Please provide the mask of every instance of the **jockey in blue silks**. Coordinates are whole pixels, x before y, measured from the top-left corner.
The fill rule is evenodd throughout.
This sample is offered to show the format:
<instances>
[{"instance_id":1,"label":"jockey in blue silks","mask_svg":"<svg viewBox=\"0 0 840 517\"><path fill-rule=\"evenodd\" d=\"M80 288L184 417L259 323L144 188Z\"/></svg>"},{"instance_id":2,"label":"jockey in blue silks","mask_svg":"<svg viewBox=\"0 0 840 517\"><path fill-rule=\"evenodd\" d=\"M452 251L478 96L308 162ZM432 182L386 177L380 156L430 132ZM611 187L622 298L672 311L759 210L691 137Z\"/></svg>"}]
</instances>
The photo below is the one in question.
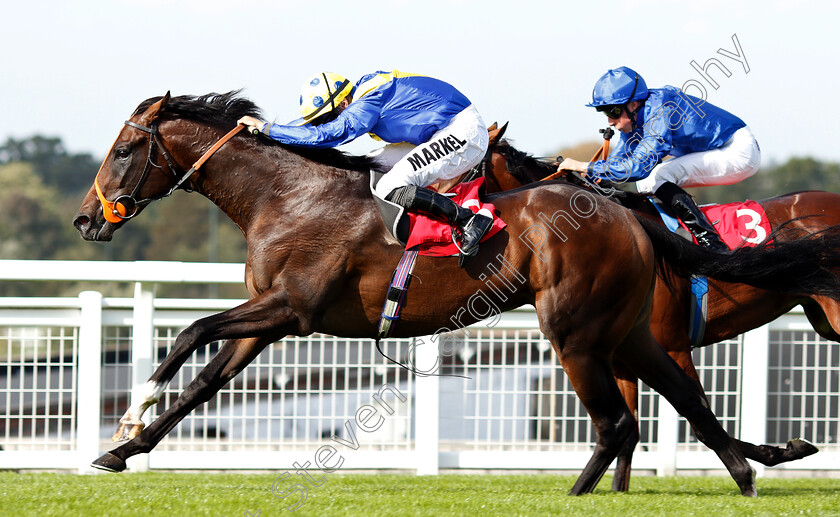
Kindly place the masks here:
<instances>
[{"instance_id":1,"label":"jockey in blue silks","mask_svg":"<svg viewBox=\"0 0 840 517\"><path fill-rule=\"evenodd\" d=\"M487 128L468 98L448 83L429 77L393 71L365 75L353 86L342 76L331 73L316 74L305 82L301 92L300 103L303 118L288 125L271 124L251 117L243 117L239 122L282 143L295 146L334 147L347 143L366 133L388 144L370 154L389 171L376 186L376 195L412 210L418 210L446 220L453 226L457 244L465 256L475 255L481 239L493 224L491 218L458 205L449 198L423 187L466 173L480 162L487 150L489 141Z\"/></svg>"},{"instance_id":2,"label":"jockey in blue silks","mask_svg":"<svg viewBox=\"0 0 840 517\"><path fill-rule=\"evenodd\" d=\"M676 212L700 244L721 251L728 251L713 226L682 187L729 185L752 176L760 166L760 148L750 129L741 119L699 98L686 94L672 86L649 90L640 74L626 67L619 67L604 74L595 85L590 106L607 115L609 123L621 132L621 140L607 160L587 162L565 159L558 168L588 173L596 178L617 182L635 182L640 193L653 193ZM673 158L663 161L669 155Z\"/></svg>"}]
</instances>

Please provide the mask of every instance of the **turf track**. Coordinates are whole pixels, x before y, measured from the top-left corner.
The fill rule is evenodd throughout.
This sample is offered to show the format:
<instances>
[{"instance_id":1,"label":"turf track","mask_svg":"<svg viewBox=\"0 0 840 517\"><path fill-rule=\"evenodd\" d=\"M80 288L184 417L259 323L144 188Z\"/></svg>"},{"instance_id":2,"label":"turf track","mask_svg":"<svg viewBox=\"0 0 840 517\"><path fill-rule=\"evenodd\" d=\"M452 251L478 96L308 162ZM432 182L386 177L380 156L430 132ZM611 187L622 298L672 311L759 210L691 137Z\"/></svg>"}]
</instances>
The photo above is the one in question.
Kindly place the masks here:
<instances>
[{"instance_id":1,"label":"turf track","mask_svg":"<svg viewBox=\"0 0 840 517\"><path fill-rule=\"evenodd\" d=\"M549 475L445 475L429 477L383 474L326 474L321 486L309 488L307 500L293 513L285 508L296 501L299 491L282 500L272 494L272 485L279 474L199 474L165 473L81 475L0 472L0 515L28 516L143 515L191 516L198 515L260 516L289 515L347 516L548 515L591 516L596 515L644 516L659 515L739 516L756 515L840 515L840 479L758 479L759 497L755 499L741 498L734 483L727 477L685 477L663 478L635 476L629 494L615 494L608 490L612 479L605 477L594 494L580 497L565 495L574 482L574 477ZM278 493L301 479L287 478Z\"/></svg>"}]
</instances>

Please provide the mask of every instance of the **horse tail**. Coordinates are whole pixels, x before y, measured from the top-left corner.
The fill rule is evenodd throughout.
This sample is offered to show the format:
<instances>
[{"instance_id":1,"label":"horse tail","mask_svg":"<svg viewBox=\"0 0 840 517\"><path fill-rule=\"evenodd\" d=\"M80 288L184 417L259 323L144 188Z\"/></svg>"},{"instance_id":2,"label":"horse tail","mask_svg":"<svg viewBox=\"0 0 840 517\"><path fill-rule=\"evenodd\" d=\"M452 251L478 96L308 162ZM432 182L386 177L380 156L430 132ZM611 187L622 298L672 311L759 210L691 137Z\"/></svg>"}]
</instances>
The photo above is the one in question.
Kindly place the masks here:
<instances>
[{"instance_id":1,"label":"horse tail","mask_svg":"<svg viewBox=\"0 0 840 517\"><path fill-rule=\"evenodd\" d=\"M832 226L815 233L800 234L794 240L778 240L779 235L789 229L782 225L757 247L740 247L728 254L719 253L692 243L670 232L656 221L637 214L635 215L651 240L657 259L659 276L669 284L670 274L686 277L693 275L702 275L729 282L746 284L772 291L804 295L824 295L840 301L840 226Z\"/></svg>"}]
</instances>

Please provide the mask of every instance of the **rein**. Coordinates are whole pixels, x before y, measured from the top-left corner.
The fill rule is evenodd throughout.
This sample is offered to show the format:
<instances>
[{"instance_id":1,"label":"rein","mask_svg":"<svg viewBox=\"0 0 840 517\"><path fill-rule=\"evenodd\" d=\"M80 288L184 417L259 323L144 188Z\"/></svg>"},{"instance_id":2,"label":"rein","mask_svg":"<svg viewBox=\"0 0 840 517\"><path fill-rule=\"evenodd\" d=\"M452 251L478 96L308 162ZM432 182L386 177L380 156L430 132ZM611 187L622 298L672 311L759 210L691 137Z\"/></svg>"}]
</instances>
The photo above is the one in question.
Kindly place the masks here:
<instances>
[{"instance_id":1,"label":"rein","mask_svg":"<svg viewBox=\"0 0 840 517\"><path fill-rule=\"evenodd\" d=\"M152 202L169 196L176 190L214 154L218 149L246 126L239 124L220 139L197 160L188 171L186 171L166 193L155 197L137 200L141 189L147 179L152 167L159 169L163 167L152 161L155 145L159 148L172 174L177 178L177 170L168 152L160 139L160 135L156 123L152 123L149 127L143 126L130 121L124 121L126 125L150 134L147 160L139 181L130 195L121 195L113 201L107 201L98 183L98 174L94 181L95 190L99 199L103 206L103 214L107 222L115 224L131 218L138 213L138 208L147 205Z\"/></svg>"},{"instance_id":2,"label":"rein","mask_svg":"<svg viewBox=\"0 0 840 517\"><path fill-rule=\"evenodd\" d=\"M603 143L595 153L590 161L607 160L609 156L610 140L614 134L614 130L610 127L599 130L604 136ZM560 170L540 180L541 181L545 181L554 179L561 175L565 175L572 171ZM562 161L562 157L558 157L557 162ZM585 177L585 173L580 176Z\"/></svg>"},{"instance_id":3,"label":"rein","mask_svg":"<svg viewBox=\"0 0 840 517\"><path fill-rule=\"evenodd\" d=\"M592 176L586 172L580 173L576 171L563 169L558 171L543 178L537 181L553 180L559 176L564 177L579 185L594 191L598 194L605 197L610 198L614 196L618 199L626 199L627 193L614 187L612 183L598 178L592 179ZM603 134L603 143L590 160L590 162L601 160L605 160L609 159L610 140L614 135L615 131L610 127L598 131ZM558 155L557 162L563 162L563 157ZM627 206L624 202L620 202L625 206Z\"/></svg>"}]
</instances>

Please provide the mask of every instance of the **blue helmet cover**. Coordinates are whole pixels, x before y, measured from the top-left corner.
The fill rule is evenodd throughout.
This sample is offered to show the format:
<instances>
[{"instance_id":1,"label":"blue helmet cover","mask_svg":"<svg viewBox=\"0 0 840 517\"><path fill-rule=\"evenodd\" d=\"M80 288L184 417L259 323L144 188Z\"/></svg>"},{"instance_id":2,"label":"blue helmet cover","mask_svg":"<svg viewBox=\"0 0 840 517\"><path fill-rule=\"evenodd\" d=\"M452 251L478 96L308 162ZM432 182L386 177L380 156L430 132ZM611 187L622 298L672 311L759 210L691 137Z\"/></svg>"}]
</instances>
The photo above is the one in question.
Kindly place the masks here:
<instances>
[{"instance_id":1,"label":"blue helmet cover","mask_svg":"<svg viewBox=\"0 0 840 517\"><path fill-rule=\"evenodd\" d=\"M593 89L592 102L585 106L592 107L611 105L621 105L636 100L643 100L648 97L649 91L643 78L630 68L622 66L608 71L598 79Z\"/></svg>"}]
</instances>

